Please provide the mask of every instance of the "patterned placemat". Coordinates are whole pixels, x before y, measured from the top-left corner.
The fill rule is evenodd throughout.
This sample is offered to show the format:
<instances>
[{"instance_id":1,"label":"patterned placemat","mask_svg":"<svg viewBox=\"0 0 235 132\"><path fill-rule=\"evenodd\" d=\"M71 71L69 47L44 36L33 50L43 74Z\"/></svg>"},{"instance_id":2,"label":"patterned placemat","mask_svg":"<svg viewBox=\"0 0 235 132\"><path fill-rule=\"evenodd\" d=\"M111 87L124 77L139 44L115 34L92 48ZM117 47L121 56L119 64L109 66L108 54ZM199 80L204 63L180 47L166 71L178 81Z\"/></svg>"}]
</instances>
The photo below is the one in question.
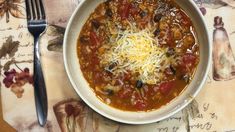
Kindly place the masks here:
<instances>
[{"instance_id":1,"label":"patterned placemat","mask_svg":"<svg viewBox=\"0 0 235 132\"><path fill-rule=\"evenodd\" d=\"M213 64L206 85L194 101L187 107L175 115L163 121L145 125L128 125L115 122L105 118L95 112L82 102L70 84L63 65L62 50L63 35L69 18L79 2L78 0L45 0L46 11L49 25L46 32L42 37L40 43L41 45L42 59L47 88L49 110L48 121L44 129L38 125L36 116L32 83L33 39L27 30L24 0L0 0L0 80L2 104L4 120L18 131L51 131L55 132L60 131L68 132L73 131L98 132L117 132L125 132L132 131L139 132L143 131L148 132L152 132L203 131L225 131L230 132L235 131L235 115L234 111L235 107L235 80L233 80L235 73L235 61L234 57L235 43L235 0L195 0L204 15L209 30L210 36L213 41Z\"/></svg>"}]
</instances>

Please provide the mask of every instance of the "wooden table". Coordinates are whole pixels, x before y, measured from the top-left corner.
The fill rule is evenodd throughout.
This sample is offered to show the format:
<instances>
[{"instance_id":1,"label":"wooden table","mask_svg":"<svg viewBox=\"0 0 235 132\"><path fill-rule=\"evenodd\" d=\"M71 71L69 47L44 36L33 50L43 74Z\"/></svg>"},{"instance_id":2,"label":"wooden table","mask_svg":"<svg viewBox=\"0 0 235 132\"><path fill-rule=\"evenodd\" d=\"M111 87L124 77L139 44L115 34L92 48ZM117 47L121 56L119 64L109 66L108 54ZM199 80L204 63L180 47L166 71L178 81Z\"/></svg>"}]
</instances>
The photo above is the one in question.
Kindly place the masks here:
<instances>
[{"instance_id":1,"label":"wooden table","mask_svg":"<svg viewBox=\"0 0 235 132\"><path fill-rule=\"evenodd\" d=\"M1 97L0 98L0 129L1 131L10 132L15 132L15 130L7 123L3 120L2 110Z\"/></svg>"}]
</instances>

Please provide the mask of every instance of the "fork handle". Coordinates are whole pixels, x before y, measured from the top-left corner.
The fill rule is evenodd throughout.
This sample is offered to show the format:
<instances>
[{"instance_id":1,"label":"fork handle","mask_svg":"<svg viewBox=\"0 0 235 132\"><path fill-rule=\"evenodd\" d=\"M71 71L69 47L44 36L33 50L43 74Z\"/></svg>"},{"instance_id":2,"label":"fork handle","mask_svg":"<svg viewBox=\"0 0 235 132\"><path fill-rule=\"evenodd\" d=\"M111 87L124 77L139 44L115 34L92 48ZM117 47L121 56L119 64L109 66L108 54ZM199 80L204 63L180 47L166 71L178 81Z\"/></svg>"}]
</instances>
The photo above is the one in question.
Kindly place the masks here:
<instances>
[{"instance_id":1,"label":"fork handle","mask_svg":"<svg viewBox=\"0 0 235 132\"><path fill-rule=\"evenodd\" d=\"M47 118L48 106L47 99L47 95L45 82L41 65L40 56L39 41L39 37L34 37L34 77L33 75L34 81L34 88L35 102L37 115L38 121L40 126L44 126L46 124Z\"/></svg>"}]
</instances>

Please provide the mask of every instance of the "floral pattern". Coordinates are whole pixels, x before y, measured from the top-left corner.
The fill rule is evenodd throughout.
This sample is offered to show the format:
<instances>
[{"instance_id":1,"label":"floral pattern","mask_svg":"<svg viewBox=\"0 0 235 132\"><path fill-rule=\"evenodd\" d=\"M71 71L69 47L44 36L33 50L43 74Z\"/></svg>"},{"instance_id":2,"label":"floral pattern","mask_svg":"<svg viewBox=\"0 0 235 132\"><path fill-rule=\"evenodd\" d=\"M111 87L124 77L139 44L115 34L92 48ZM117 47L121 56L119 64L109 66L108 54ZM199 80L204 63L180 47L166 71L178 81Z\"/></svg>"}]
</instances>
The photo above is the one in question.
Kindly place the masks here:
<instances>
[{"instance_id":1,"label":"floral pattern","mask_svg":"<svg viewBox=\"0 0 235 132\"><path fill-rule=\"evenodd\" d=\"M25 15L23 14L24 10L24 7L20 4L24 2L25 1L20 0L0 0L0 18L2 18L5 14L6 16L6 22L7 24L10 20L10 15L16 18L25 18Z\"/></svg>"}]
</instances>

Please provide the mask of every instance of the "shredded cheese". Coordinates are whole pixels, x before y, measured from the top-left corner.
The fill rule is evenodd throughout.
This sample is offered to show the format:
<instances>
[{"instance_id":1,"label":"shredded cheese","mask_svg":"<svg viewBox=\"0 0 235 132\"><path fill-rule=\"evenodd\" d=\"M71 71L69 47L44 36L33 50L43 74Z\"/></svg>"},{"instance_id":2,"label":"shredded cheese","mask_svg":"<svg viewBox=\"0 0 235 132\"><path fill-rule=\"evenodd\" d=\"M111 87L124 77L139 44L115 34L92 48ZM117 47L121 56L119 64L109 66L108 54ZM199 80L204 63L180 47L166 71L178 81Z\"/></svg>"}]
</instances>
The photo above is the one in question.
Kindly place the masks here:
<instances>
[{"instance_id":1,"label":"shredded cheese","mask_svg":"<svg viewBox=\"0 0 235 132\"><path fill-rule=\"evenodd\" d=\"M159 46L157 39L155 38L154 37L150 30L146 29L139 31L131 26L132 27L124 31L119 31L115 42L111 44L111 48L108 49L101 57L101 63L107 66L113 63L115 63L118 65L112 69L106 69L115 74L117 74L124 73L128 71L139 74L139 79L140 79L145 83L151 84L155 84L161 81L163 77L164 72L163 74L165 68L170 64L172 58L170 58L166 56L167 48L166 48Z\"/></svg>"}]
</instances>

